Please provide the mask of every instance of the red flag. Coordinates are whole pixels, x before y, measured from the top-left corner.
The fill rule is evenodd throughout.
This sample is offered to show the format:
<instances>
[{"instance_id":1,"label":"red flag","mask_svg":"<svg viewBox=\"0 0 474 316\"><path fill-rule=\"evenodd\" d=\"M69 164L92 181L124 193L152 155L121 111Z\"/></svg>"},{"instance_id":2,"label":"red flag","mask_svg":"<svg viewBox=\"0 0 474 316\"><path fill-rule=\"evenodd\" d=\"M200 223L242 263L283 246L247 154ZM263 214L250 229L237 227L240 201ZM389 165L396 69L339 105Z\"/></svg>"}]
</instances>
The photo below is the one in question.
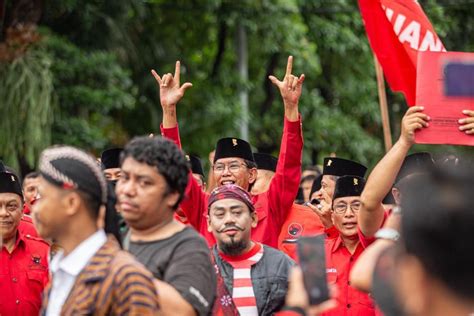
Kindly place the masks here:
<instances>
[{"instance_id":1,"label":"red flag","mask_svg":"<svg viewBox=\"0 0 474 316\"><path fill-rule=\"evenodd\" d=\"M416 96L416 83L417 55L418 51L446 51L441 41L434 30L429 20L416 0L358 0L361 13L365 26L370 45L383 69L386 79L392 90L399 91L403 93L409 106L415 105Z\"/></svg>"}]
</instances>

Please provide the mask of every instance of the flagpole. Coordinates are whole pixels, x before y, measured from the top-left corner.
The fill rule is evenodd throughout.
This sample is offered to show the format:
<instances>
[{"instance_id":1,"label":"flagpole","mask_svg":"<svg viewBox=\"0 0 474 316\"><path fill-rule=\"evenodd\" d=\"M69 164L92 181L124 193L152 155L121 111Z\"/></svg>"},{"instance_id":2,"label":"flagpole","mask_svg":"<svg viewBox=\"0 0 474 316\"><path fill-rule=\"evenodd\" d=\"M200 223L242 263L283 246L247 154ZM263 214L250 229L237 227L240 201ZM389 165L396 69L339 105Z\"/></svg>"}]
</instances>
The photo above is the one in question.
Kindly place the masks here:
<instances>
[{"instance_id":1,"label":"flagpole","mask_svg":"<svg viewBox=\"0 0 474 316\"><path fill-rule=\"evenodd\" d=\"M389 117L385 87L383 72L382 68L377 58L374 53L374 64L376 72L379 101L379 103L382 121L384 138L385 147L386 153L390 150L392 146L392 141L391 134Z\"/></svg>"}]
</instances>

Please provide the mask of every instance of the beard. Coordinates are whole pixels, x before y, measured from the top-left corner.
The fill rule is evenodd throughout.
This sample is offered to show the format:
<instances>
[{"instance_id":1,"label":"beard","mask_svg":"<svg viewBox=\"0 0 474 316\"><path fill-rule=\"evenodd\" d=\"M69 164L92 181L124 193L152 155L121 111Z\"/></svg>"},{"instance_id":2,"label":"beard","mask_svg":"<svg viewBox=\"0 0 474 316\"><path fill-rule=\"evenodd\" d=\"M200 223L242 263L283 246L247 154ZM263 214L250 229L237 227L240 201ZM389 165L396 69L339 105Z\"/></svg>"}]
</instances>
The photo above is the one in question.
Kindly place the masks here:
<instances>
[{"instance_id":1,"label":"beard","mask_svg":"<svg viewBox=\"0 0 474 316\"><path fill-rule=\"evenodd\" d=\"M234 240L234 238L231 238L230 242L221 242L219 245L220 251L226 255L231 256L235 256L239 255L247 248L249 241L241 240Z\"/></svg>"}]
</instances>

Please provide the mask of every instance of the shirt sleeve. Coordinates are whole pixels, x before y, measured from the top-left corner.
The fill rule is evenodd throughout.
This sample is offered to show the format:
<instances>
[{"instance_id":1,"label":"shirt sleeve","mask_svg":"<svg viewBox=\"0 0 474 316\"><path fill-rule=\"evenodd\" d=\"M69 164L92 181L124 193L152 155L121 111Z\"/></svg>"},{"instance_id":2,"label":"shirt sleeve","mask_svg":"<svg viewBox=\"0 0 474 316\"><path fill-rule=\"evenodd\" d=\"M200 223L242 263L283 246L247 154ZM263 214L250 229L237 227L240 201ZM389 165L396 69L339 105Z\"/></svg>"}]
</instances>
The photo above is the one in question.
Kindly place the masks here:
<instances>
[{"instance_id":1,"label":"shirt sleeve","mask_svg":"<svg viewBox=\"0 0 474 316\"><path fill-rule=\"evenodd\" d=\"M202 225L207 225L207 223L203 223L207 210L207 195L199 185L190 172L188 175L188 184L185 191L185 196L180 205L189 222L199 232ZM162 124L160 125L161 135L171 140L181 149L181 144L178 125L173 128L164 128Z\"/></svg>"},{"instance_id":2,"label":"shirt sleeve","mask_svg":"<svg viewBox=\"0 0 474 316\"><path fill-rule=\"evenodd\" d=\"M210 253L206 243L203 238L197 237L183 241L180 245L175 251L173 256L170 260L170 264L164 276L164 281L173 286L187 302L189 302L198 313L198 315L207 315L212 307L216 290L216 280L215 269L211 263Z\"/></svg>"},{"instance_id":3,"label":"shirt sleeve","mask_svg":"<svg viewBox=\"0 0 474 316\"><path fill-rule=\"evenodd\" d=\"M176 127L172 128L164 128L162 124L160 124L160 128L161 134L162 136L171 140L181 149L182 149L179 132L179 129L178 124Z\"/></svg>"},{"instance_id":4,"label":"shirt sleeve","mask_svg":"<svg viewBox=\"0 0 474 316\"><path fill-rule=\"evenodd\" d=\"M302 132L302 121L300 116L298 121L290 122L285 117L283 132L277 166L275 174L270 184L269 189L266 193L269 201L269 211L280 228L284 222L297 194L301 173L303 141Z\"/></svg>"}]
</instances>

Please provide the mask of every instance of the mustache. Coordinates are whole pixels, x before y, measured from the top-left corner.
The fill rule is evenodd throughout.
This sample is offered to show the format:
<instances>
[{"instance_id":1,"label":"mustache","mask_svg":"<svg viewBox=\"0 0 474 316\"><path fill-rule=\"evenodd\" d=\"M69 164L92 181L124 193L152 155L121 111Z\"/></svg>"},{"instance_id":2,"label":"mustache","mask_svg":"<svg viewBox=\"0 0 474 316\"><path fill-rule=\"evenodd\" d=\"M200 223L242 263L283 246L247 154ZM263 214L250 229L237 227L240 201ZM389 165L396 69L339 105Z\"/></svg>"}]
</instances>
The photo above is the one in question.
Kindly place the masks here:
<instances>
[{"instance_id":1,"label":"mustache","mask_svg":"<svg viewBox=\"0 0 474 316\"><path fill-rule=\"evenodd\" d=\"M229 226L225 226L223 229L216 231L219 233L225 232L229 230L239 230L241 231L245 230L237 225L228 225Z\"/></svg>"}]
</instances>

